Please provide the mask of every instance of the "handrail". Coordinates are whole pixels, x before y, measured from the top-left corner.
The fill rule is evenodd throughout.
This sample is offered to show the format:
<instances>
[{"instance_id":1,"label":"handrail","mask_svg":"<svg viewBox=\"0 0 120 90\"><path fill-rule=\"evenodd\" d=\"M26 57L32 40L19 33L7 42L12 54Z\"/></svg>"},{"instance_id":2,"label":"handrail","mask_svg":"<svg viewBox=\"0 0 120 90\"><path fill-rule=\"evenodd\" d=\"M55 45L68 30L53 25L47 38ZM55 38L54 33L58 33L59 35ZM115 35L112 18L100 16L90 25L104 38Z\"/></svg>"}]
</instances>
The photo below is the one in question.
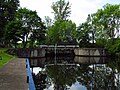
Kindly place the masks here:
<instances>
[{"instance_id":1,"label":"handrail","mask_svg":"<svg viewBox=\"0 0 120 90\"><path fill-rule=\"evenodd\" d=\"M28 77L27 80L28 78L29 90L36 90L35 86L32 75L30 68L29 59L26 59L27 70L28 74Z\"/></svg>"}]
</instances>

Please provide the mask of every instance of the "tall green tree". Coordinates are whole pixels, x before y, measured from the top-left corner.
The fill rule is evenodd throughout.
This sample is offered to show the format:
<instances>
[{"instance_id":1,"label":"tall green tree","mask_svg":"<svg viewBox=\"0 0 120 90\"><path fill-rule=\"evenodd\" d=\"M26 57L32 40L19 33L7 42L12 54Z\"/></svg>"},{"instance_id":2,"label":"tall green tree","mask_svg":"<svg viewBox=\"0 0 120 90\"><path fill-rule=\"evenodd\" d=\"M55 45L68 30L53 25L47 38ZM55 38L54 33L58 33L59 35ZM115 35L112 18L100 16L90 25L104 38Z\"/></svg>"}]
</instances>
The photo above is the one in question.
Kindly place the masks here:
<instances>
[{"instance_id":1,"label":"tall green tree","mask_svg":"<svg viewBox=\"0 0 120 90\"><path fill-rule=\"evenodd\" d=\"M71 13L71 6L69 2L65 2L65 0L60 0L52 4L51 8L53 9L54 16L55 20L66 20L69 16Z\"/></svg>"},{"instance_id":2,"label":"tall green tree","mask_svg":"<svg viewBox=\"0 0 120 90\"><path fill-rule=\"evenodd\" d=\"M19 0L0 0L0 46L1 44L4 45L4 41L3 43L4 39L3 41L4 30L7 24L14 19L14 17L19 6Z\"/></svg>"},{"instance_id":3,"label":"tall green tree","mask_svg":"<svg viewBox=\"0 0 120 90\"><path fill-rule=\"evenodd\" d=\"M101 46L107 48L109 52L113 55L119 53L119 46L120 30L120 4L113 5L109 4L107 4L101 9L100 9L95 13L90 16L92 17L90 21L95 23L91 23L92 29L92 30L96 29L96 32L94 34L96 39L96 43L99 44L103 45Z\"/></svg>"},{"instance_id":4,"label":"tall green tree","mask_svg":"<svg viewBox=\"0 0 120 90\"><path fill-rule=\"evenodd\" d=\"M31 45L32 47L35 42L36 42L40 43L43 39L44 37L45 39L45 27L42 21L41 22L41 18L38 16L36 11L29 10L25 8L20 8L17 12L16 16L15 17L14 21L12 21L12 23L7 26L5 36L8 36L9 33L7 32L13 32L17 33L13 35L17 35L13 37L17 37L22 41L23 47L24 48L25 48L28 42L29 39L29 42L33 42L31 44L33 45ZM9 37L11 36L10 34ZM14 23L16 24L13 24Z\"/></svg>"},{"instance_id":5,"label":"tall green tree","mask_svg":"<svg viewBox=\"0 0 120 90\"><path fill-rule=\"evenodd\" d=\"M98 45L98 43L104 46L101 47L108 45L106 46L108 46L115 44L116 41L114 40L117 38L119 38L120 32L120 4L116 5L107 4L101 9L100 9L95 13L88 15L87 21L82 25L82 27L80 26L78 30L80 34L81 31L81 33L86 32L86 30L89 31L89 34L88 34L90 38L90 42L91 40L94 45L95 41ZM84 26L84 30L80 30L83 29L83 25ZM82 36L80 35L79 39ZM85 36L84 38L86 38ZM98 46L100 46L99 44Z\"/></svg>"},{"instance_id":6,"label":"tall green tree","mask_svg":"<svg viewBox=\"0 0 120 90\"><path fill-rule=\"evenodd\" d=\"M104 9L100 9L94 14L93 15L94 18L90 21L94 22L96 22L91 24L95 26L97 27L97 31L96 34L97 38L100 38L111 39L112 43L114 43L114 38L119 37L120 25L120 4L116 5L107 4L102 8Z\"/></svg>"},{"instance_id":7,"label":"tall green tree","mask_svg":"<svg viewBox=\"0 0 120 90\"><path fill-rule=\"evenodd\" d=\"M48 33L48 34L47 38L49 43L51 44L58 43L59 44L66 43L70 44L71 43L76 43L76 37L75 39L76 31L76 24L74 23L70 20L66 21L59 20L55 21L55 22L50 28L47 33Z\"/></svg>"}]
</instances>

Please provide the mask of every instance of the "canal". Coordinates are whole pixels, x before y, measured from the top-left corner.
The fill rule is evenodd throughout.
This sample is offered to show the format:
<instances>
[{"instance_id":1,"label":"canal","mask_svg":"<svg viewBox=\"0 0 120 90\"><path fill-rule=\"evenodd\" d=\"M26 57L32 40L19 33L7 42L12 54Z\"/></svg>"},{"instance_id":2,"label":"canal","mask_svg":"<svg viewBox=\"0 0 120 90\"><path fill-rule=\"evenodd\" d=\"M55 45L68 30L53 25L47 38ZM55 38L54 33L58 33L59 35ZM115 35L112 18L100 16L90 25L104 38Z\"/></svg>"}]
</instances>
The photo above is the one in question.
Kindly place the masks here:
<instances>
[{"instance_id":1,"label":"canal","mask_svg":"<svg viewBox=\"0 0 120 90\"><path fill-rule=\"evenodd\" d=\"M120 61L119 59L104 57L79 57L77 56L73 57L67 56L62 57L58 57L54 56L56 57L52 57L34 58L30 58L29 60L32 73L36 89L37 90L120 90Z\"/></svg>"}]
</instances>

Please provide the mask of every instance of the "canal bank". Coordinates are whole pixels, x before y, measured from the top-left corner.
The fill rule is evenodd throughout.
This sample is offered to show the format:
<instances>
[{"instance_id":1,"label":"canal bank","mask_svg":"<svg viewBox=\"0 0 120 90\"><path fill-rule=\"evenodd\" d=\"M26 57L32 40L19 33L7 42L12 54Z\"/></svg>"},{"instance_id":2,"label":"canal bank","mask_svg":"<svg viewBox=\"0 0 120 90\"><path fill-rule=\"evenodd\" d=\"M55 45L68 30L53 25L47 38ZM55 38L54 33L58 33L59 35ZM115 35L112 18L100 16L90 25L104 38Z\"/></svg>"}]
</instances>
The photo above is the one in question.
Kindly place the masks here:
<instances>
[{"instance_id":1,"label":"canal bank","mask_svg":"<svg viewBox=\"0 0 120 90\"><path fill-rule=\"evenodd\" d=\"M12 60L3 67L0 69L0 90L28 90L27 77L26 61L26 59L18 58L17 58Z\"/></svg>"}]
</instances>

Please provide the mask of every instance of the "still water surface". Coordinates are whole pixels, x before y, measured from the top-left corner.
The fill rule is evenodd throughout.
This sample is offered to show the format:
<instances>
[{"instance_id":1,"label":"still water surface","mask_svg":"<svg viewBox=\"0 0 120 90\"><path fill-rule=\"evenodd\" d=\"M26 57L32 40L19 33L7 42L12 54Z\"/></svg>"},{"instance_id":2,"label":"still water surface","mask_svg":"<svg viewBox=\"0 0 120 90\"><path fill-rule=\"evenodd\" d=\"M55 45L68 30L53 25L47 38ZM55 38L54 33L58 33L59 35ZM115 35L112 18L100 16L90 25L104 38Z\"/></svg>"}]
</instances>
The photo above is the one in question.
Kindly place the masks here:
<instances>
[{"instance_id":1,"label":"still water surface","mask_svg":"<svg viewBox=\"0 0 120 90\"><path fill-rule=\"evenodd\" d=\"M120 60L118 59L112 59L104 57L52 57L48 57L44 58L30 59L31 69L33 73L33 77L37 90L120 90Z\"/></svg>"}]
</instances>

